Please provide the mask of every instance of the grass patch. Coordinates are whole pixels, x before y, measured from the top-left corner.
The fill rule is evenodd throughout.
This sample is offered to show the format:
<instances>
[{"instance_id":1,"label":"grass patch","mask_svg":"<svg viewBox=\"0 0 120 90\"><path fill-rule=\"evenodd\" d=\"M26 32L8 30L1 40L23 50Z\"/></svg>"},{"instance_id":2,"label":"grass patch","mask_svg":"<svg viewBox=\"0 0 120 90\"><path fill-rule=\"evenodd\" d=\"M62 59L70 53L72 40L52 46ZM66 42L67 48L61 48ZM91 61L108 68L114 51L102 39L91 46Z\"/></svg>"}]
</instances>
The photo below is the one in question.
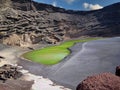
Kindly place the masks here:
<instances>
[{"instance_id":1,"label":"grass patch","mask_svg":"<svg viewBox=\"0 0 120 90\"><path fill-rule=\"evenodd\" d=\"M67 49L71 47L76 43L81 42L88 42L88 41L100 39L101 38L85 38L87 39L73 40L67 41L62 43L62 44L55 46L49 46L42 49L36 50L29 52L26 53L22 55L23 57L34 62L35 62L46 65L53 65L58 63L62 60L68 55L70 54L70 51Z\"/></svg>"}]
</instances>

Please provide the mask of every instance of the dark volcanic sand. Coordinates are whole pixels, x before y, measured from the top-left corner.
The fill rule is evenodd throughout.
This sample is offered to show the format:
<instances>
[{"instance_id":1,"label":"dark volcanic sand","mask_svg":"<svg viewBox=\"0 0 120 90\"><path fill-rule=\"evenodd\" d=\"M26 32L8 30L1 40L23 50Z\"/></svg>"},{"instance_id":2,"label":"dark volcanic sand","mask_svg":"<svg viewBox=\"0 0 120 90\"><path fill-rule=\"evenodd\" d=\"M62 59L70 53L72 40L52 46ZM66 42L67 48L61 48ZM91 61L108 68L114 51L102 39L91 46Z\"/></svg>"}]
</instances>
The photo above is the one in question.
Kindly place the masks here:
<instances>
[{"instance_id":1,"label":"dark volcanic sand","mask_svg":"<svg viewBox=\"0 0 120 90\"><path fill-rule=\"evenodd\" d=\"M59 84L61 84L70 88L75 89L78 84L84 79L88 76L92 76L91 75L100 73L105 72L109 72L114 73L115 71L115 67L119 65L120 65L120 59L119 61L120 55L120 37L115 37L117 38L113 38L102 40L98 40L86 43L79 43L72 47L71 49L72 53L66 58L63 61L56 65L50 66L46 66L38 64L24 60L20 59L19 64L20 65L21 65L26 69L30 71L30 72L38 75L42 75L45 77L49 77L47 78L51 79Z\"/></svg>"}]
</instances>

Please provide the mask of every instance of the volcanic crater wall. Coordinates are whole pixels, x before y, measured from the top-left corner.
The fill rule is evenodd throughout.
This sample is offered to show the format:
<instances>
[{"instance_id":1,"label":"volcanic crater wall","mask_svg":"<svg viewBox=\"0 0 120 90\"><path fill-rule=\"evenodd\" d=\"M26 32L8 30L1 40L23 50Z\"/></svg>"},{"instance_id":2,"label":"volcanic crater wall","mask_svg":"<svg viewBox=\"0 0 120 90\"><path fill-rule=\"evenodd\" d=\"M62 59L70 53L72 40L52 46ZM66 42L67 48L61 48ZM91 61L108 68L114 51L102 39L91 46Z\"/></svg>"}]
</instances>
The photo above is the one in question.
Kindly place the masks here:
<instances>
[{"instance_id":1,"label":"volcanic crater wall","mask_svg":"<svg viewBox=\"0 0 120 90\"><path fill-rule=\"evenodd\" d=\"M43 4L39 3L29 0L1 0L0 3L0 42L6 44L10 45L27 46L38 43L44 43L55 44L60 42L66 39L77 38L83 36L106 36L104 37L110 36L108 37L115 36L119 36L120 34L120 10L117 8L120 8L120 3L117 3L106 7L100 10L90 11L78 11L66 10L62 8L54 7L51 5Z\"/></svg>"}]
</instances>

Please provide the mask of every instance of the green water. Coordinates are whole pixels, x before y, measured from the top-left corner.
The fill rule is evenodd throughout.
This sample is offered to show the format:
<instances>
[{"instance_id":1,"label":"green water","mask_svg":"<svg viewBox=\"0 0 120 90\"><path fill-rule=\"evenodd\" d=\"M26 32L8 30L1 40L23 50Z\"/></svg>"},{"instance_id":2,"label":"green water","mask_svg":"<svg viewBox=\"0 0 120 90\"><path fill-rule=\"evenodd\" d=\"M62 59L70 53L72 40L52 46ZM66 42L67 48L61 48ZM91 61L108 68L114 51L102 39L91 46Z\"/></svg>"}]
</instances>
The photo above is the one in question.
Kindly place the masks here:
<instances>
[{"instance_id":1,"label":"green water","mask_svg":"<svg viewBox=\"0 0 120 90\"><path fill-rule=\"evenodd\" d=\"M49 46L42 49L36 50L29 52L26 53L22 55L24 58L32 61L35 62L46 65L53 65L58 63L63 60L66 56L70 54L70 51L67 49L71 47L76 43L81 42L88 42L88 41L100 39L101 38L85 38L87 39L73 40L67 41L59 45L55 46Z\"/></svg>"}]
</instances>

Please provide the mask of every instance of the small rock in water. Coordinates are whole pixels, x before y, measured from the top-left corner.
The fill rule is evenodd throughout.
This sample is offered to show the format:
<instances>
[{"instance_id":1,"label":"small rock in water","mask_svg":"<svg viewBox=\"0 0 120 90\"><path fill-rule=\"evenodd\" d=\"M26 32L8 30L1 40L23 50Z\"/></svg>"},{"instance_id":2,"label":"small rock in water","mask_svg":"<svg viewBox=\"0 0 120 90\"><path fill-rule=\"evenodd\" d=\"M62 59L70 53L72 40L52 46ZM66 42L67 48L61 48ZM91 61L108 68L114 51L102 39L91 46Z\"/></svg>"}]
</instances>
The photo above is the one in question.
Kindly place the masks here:
<instances>
[{"instance_id":1,"label":"small rock in water","mask_svg":"<svg viewBox=\"0 0 120 90\"><path fill-rule=\"evenodd\" d=\"M120 66L118 66L117 65L115 74L120 77Z\"/></svg>"},{"instance_id":2,"label":"small rock in water","mask_svg":"<svg viewBox=\"0 0 120 90\"><path fill-rule=\"evenodd\" d=\"M0 59L5 59L5 57L1 56L0 55Z\"/></svg>"}]
</instances>

